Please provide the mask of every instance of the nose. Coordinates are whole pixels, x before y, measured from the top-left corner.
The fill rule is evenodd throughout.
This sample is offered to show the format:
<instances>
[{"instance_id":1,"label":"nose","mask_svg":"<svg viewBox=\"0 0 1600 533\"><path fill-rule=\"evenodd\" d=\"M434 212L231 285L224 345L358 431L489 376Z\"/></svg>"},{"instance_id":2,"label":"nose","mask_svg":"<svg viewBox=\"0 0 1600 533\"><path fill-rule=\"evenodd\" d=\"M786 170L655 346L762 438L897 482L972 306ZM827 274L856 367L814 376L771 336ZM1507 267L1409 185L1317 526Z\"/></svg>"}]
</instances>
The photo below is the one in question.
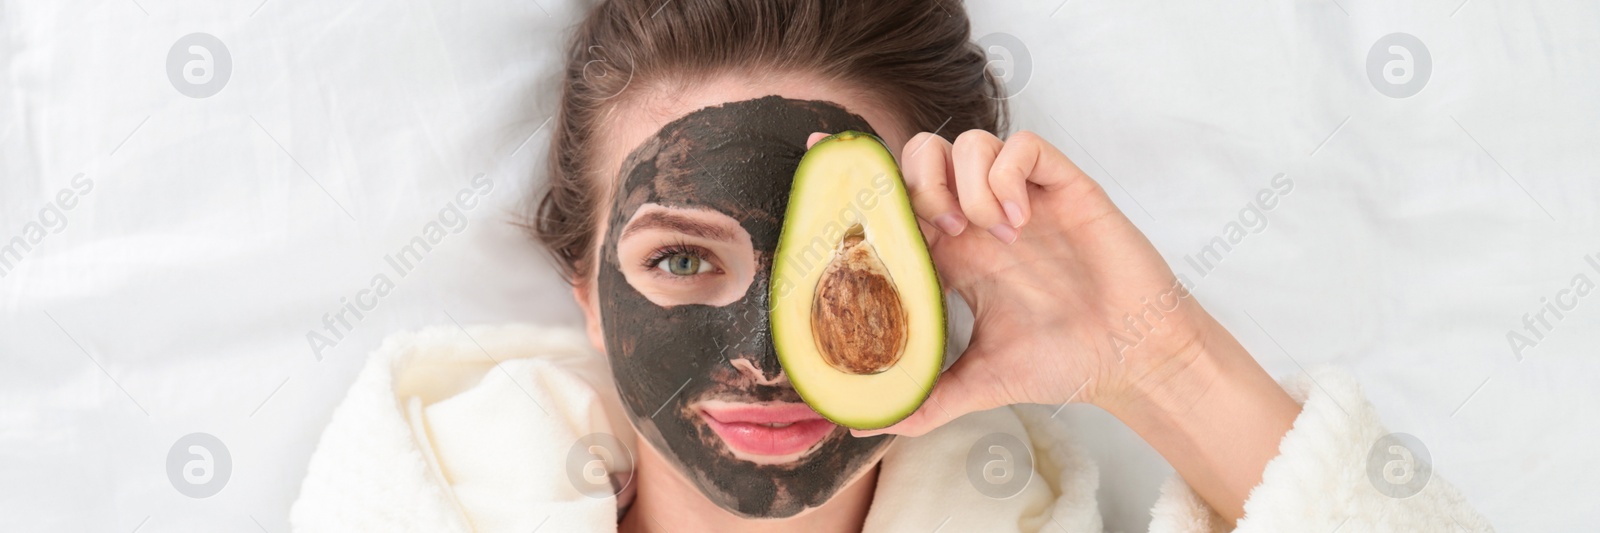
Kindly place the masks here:
<instances>
[{"instance_id":1,"label":"nose","mask_svg":"<svg viewBox=\"0 0 1600 533\"><path fill-rule=\"evenodd\" d=\"M768 385L780 383L786 380L772 339L765 307L761 305L760 309L752 309L746 314L749 319L741 318L739 326L734 330L740 333L741 337L732 339L725 349L726 356L735 369L759 383Z\"/></svg>"},{"instance_id":2,"label":"nose","mask_svg":"<svg viewBox=\"0 0 1600 533\"><path fill-rule=\"evenodd\" d=\"M786 378L776 353L771 334L769 314L767 303L768 297L765 276L758 276L746 298L735 304L733 320L735 326L730 332L740 336L731 339L725 349L725 355L736 370L763 385L771 385L785 382Z\"/></svg>"},{"instance_id":3,"label":"nose","mask_svg":"<svg viewBox=\"0 0 1600 533\"><path fill-rule=\"evenodd\" d=\"M779 385L787 382L787 378L780 367L777 370L775 376L769 376L768 372L751 363L749 359L743 358L731 360L732 365L742 374L751 377L758 385Z\"/></svg>"}]
</instances>

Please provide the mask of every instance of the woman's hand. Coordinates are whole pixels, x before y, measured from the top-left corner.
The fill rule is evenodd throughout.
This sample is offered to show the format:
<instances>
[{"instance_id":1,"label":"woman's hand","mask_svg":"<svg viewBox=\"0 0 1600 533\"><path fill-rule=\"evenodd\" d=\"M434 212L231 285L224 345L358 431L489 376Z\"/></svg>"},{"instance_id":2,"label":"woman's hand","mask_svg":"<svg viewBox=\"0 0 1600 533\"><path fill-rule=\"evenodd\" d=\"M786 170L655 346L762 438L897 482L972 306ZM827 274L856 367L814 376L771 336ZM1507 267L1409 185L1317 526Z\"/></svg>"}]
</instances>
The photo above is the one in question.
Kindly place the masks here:
<instances>
[{"instance_id":1,"label":"woman's hand","mask_svg":"<svg viewBox=\"0 0 1600 533\"><path fill-rule=\"evenodd\" d=\"M970 345L957 364L942 376L932 399L921 411L887 432L918 436L960 414L1015 403L1057 404L1075 400L1110 407L1135 399L1142 384L1157 390L1170 374L1198 356L1208 334L1209 318L1187 294L1160 255L1105 194L1104 190L1054 147L1035 134L1022 131L1004 142L985 131L973 130L958 137L954 145L931 132L914 136L902 151L902 167L916 213L939 230L925 231L933 258L946 286L960 294L972 307L976 321Z\"/></svg>"},{"instance_id":2,"label":"woman's hand","mask_svg":"<svg viewBox=\"0 0 1600 533\"><path fill-rule=\"evenodd\" d=\"M969 347L936 384L927 402L908 418L890 428L854 434L921 435L964 414L1010 404L1088 402L1110 411L1152 444L1219 513L1233 521L1242 514L1242 503L1300 410L1230 334L1193 299L1148 240L1111 201L1103 189L1057 149L1035 134L1021 131L1004 141L975 129L959 136L953 145L932 132L915 135L901 151L901 168L933 259L946 288L956 291L972 308L976 322Z\"/></svg>"}]
</instances>

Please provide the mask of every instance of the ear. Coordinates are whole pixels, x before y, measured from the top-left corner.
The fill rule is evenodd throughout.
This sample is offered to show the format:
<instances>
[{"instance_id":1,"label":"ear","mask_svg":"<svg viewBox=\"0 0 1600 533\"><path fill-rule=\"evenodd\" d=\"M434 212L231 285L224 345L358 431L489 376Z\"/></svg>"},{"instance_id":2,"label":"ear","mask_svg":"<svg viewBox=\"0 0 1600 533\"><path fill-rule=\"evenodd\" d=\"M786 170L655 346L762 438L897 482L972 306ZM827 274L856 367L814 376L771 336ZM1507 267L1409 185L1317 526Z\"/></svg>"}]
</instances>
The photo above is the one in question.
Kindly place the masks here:
<instances>
[{"instance_id":1,"label":"ear","mask_svg":"<svg viewBox=\"0 0 1600 533\"><path fill-rule=\"evenodd\" d=\"M585 279L573 284L573 297L583 312L587 336L595 349L604 354L606 350L604 340L597 298L591 289L594 285L590 279Z\"/></svg>"}]
</instances>

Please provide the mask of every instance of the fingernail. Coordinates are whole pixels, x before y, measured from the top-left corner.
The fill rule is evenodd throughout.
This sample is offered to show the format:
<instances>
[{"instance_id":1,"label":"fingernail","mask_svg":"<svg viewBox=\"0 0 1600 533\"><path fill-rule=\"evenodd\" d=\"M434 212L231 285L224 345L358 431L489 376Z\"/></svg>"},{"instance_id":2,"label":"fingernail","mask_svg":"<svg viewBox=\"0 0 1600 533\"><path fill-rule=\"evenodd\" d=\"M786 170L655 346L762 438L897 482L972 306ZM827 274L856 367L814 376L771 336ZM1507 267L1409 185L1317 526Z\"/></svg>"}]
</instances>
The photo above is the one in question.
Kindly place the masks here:
<instances>
[{"instance_id":1,"label":"fingernail","mask_svg":"<svg viewBox=\"0 0 1600 533\"><path fill-rule=\"evenodd\" d=\"M988 228L988 231L998 239L1007 244L1015 242L1017 238L1017 233L1015 228L1004 224L996 224Z\"/></svg>"},{"instance_id":2,"label":"fingernail","mask_svg":"<svg viewBox=\"0 0 1600 533\"><path fill-rule=\"evenodd\" d=\"M871 437L881 433L881 430L858 430L852 429L850 431L852 436L858 438L862 438Z\"/></svg>"},{"instance_id":3,"label":"fingernail","mask_svg":"<svg viewBox=\"0 0 1600 533\"><path fill-rule=\"evenodd\" d=\"M1011 226L1018 229L1023 223L1023 215L1019 206L1014 202L1008 200L1001 203L1005 213Z\"/></svg>"},{"instance_id":4,"label":"fingernail","mask_svg":"<svg viewBox=\"0 0 1600 533\"><path fill-rule=\"evenodd\" d=\"M933 220L934 224L947 234L953 237L959 235L964 229L967 224L966 218L958 213L948 213L937 217Z\"/></svg>"}]
</instances>

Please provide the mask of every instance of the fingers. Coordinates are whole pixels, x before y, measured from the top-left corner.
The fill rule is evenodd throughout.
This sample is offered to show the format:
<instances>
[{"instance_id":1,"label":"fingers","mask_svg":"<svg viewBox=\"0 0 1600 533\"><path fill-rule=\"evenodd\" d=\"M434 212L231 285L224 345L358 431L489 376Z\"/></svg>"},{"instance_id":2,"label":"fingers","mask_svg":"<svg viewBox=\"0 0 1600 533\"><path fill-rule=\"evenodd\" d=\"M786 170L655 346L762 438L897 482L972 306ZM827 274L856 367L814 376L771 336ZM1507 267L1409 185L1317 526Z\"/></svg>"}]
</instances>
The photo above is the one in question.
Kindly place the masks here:
<instances>
[{"instance_id":1,"label":"fingers","mask_svg":"<svg viewBox=\"0 0 1600 533\"><path fill-rule=\"evenodd\" d=\"M815 145L819 141L829 136L829 134L825 133L817 132L813 132L809 137L806 144L807 148L808 149Z\"/></svg>"},{"instance_id":2,"label":"fingers","mask_svg":"<svg viewBox=\"0 0 1600 533\"><path fill-rule=\"evenodd\" d=\"M1055 147L1032 132L1024 131L1013 135L1004 142L1004 146L994 158L987 177L989 187L999 203L1008 223L1013 227L1020 228L1031 218L1031 204L1028 200L1027 184L1032 183L1048 191L1060 190L1081 180L1089 179L1080 169Z\"/></svg>"},{"instance_id":3,"label":"fingers","mask_svg":"<svg viewBox=\"0 0 1600 533\"><path fill-rule=\"evenodd\" d=\"M918 217L931 223L949 236L956 236L964 231L968 223L948 183L949 177L953 172L951 165L951 143L933 133L923 132L913 137L905 146L902 152L902 170L914 211Z\"/></svg>"},{"instance_id":4,"label":"fingers","mask_svg":"<svg viewBox=\"0 0 1600 533\"><path fill-rule=\"evenodd\" d=\"M984 394L970 384L985 384L985 380L972 379L971 373L976 361L982 358L968 352L940 377L927 399L912 415L889 427L873 430L850 430L854 437L866 437L884 434L890 434L914 437L923 435L965 414L997 407L1002 404L989 400L993 395Z\"/></svg>"},{"instance_id":5,"label":"fingers","mask_svg":"<svg viewBox=\"0 0 1600 533\"><path fill-rule=\"evenodd\" d=\"M991 188L989 177L991 169L1006 143L988 132L980 130L970 130L958 136L952 148L956 184L961 210L973 224L986 229L999 240L1008 244L1014 242L1018 235L1016 228L1007 217L1005 210Z\"/></svg>"},{"instance_id":6,"label":"fingers","mask_svg":"<svg viewBox=\"0 0 1600 533\"><path fill-rule=\"evenodd\" d=\"M971 130L960 135L953 144L933 133L920 133L907 142L902 152L902 169L914 210L919 218L932 224L949 236L960 235L971 223L985 229L997 239L1008 244L1016 241L1021 227L1032 218L1029 183L1049 192L1072 188L1079 193L1098 191L1098 186L1059 150L1036 134L1024 130L1004 141L984 130ZM823 138L823 134L813 134L811 142Z\"/></svg>"},{"instance_id":7,"label":"fingers","mask_svg":"<svg viewBox=\"0 0 1600 533\"><path fill-rule=\"evenodd\" d=\"M1037 136L1027 132L1021 132L1011 137L996 156L987 176L988 185L1000 204L1008 224L1015 228L1021 228L1026 222L1030 214L1027 192L1028 180L1038 163L1042 143Z\"/></svg>"}]
</instances>

